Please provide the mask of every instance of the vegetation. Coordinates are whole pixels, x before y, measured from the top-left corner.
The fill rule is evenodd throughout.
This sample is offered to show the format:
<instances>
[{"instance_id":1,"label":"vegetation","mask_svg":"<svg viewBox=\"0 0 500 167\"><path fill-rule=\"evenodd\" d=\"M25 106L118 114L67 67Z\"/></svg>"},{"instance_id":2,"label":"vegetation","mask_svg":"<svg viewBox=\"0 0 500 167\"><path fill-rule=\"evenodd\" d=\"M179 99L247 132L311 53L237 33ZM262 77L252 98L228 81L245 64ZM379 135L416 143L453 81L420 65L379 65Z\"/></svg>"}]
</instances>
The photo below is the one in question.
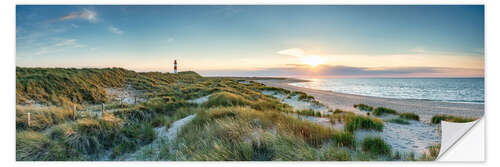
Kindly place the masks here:
<instances>
[{"instance_id":1,"label":"vegetation","mask_svg":"<svg viewBox=\"0 0 500 167\"><path fill-rule=\"evenodd\" d=\"M142 149L146 144L159 143L157 160L336 160L340 161L377 159L371 156L365 156L365 152L389 156L383 148L382 141L366 141L376 145L365 148L364 143L356 143L354 131L360 129L382 131L384 122L374 117L358 116L351 112L339 110L332 111L330 115L323 115L313 110L297 110L273 97L262 94L264 90L278 92L297 99L311 102L318 105L322 105L313 97L301 92L294 92L284 89L271 87L255 82L241 83L233 79L221 78L204 78L193 72L182 72L175 74L154 72L140 73L119 68L96 69L30 68L16 67L16 160L101 160L105 159L118 160ZM121 105L119 101L108 96L108 88L123 88L130 87L138 92L139 103ZM182 127L175 140L169 141L159 140L158 130L162 128L170 128L174 122L192 114L196 114L193 120ZM339 122L345 123L345 130L336 130L305 120L298 119L285 113L295 112L299 114L329 118L332 123ZM209 95L208 100L200 105L191 100ZM105 103L106 113L100 113L100 103ZM73 105L77 106L76 120L73 120ZM30 113L30 127L27 122L27 113ZM150 157L151 152L145 152L145 157Z\"/></svg>"},{"instance_id":2,"label":"vegetation","mask_svg":"<svg viewBox=\"0 0 500 167\"><path fill-rule=\"evenodd\" d=\"M365 111L370 111L368 112L373 111L373 107L365 104L356 104L352 107L357 108L360 110Z\"/></svg>"},{"instance_id":3,"label":"vegetation","mask_svg":"<svg viewBox=\"0 0 500 167\"><path fill-rule=\"evenodd\" d=\"M420 119L418 115L414 113L402 113L399 115L400 117L401 118L409 120L414 120L419 121Z\"/></svg>"},{"instance_id":4,"label":"vegetation","mask_svg":"<svg viewBox=\"0 0 500 167\"><path fill-rule=\"evenodd\" d=\"M312 110L313 109L306 109L304 110L300 110L296 111L297 114L309 116L313 116L320 117L322 116L321 112Z\"/></svg>"},{"instance_id":5,"label":"vegetation","mask_svg":"<svg viewBox=\"0 0 500 167\"><path fill-rule=\"evenodd\" d=\"M339 109L335 109L333 113L334 114L339 114L344 112L344 111Z\"/></svg>"},{"instance_id":6,"label":"vegetation","mask_svg":"<svg viewBox=\"0 0 500 167\"><path fill-rule=\"evenodd\" d=\"M387 144L386 144L384 140L379 137L368 137L364 138L361 144L362 146L362 150L369 153L377 155L390 155L391 153L391 147Z\"/></svg>"},{"instance_id":7,"label":"vegetation","mask_svg":"<svg viewBox=\"0 0 500 167\"><path fill-rule=\"evenodd\" d=\"M388 122L394 123L407 125L410 124L406 119L399 118L396 118L388 120Z\"/></svg>"},{"instance_id":8,"label":"vegetation","mask_svg":"<svg viewBox=\"0 0 500 167\"><path fill-rule=\"evenodd\" d=\"M42 130L52 126L72 119L73 113L69 108L53 107L46 107L24 106L16 106L16 126L18 130L23 129L28 129L28 113L30 113L30 128L34 130Z\"/></svg>"},{"instance_id":9,"label":"vegetation","mask_svg":"<svg viewBox=\"0 0 500 167\"><path fill-rule=\"evenodd\" d=\"M373 130L382 131L384 126L382 121L380 119L368 117L366 116L356 115L349 118L345 125L345 130L349 132L353 132L358 129Z\"/></svg>"},{"instance_id":10,"label":"vegetation","mask_svg":"<svg viewBox=\"0 0 500 167\"><path fill-rule=\"evenodd\" d=\"M462 123L469 122L477 120L477 118L464 117L441 114L438 114L440 115L434 115L431 120L431 124L440 124L442 120L450 122Z\"/></svg>"},{"instance_id":11,"label":"vegetation","mask_svg":"<svg viewBox=\"0 0 500 167\"><path fill-rule=\"evenodd\" d=\"M243 97L239 95L231 94L233 93L223 92L218 92L220 93L216 93L209 97L209 100L205 104L206 107L223 106L241 106L250 104L250 102Z\"/></svg>"},{"instance_id":12,"label":"vegetation","mask_svg":"<svg viewBox=\"0 0 500 167\"><path fill-rule=\"evenodd\" d=\"M376 116L380 116L386 114L397 114L399 113L395 110L388 108L382 107L378 107L374 109L373 114Z\"/></svg>"}]
</instances>

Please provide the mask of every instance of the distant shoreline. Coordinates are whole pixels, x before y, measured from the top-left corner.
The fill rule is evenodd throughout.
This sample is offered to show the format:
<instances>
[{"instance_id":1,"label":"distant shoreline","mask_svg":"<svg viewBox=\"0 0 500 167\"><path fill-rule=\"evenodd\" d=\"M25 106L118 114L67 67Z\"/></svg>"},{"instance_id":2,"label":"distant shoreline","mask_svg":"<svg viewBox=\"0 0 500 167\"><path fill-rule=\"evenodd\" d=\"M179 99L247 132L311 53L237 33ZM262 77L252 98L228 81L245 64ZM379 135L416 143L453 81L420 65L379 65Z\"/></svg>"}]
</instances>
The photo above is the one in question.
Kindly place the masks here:
<instances>
[{"instance_id":1,"label":"distant shoreline","mask_svg":"<svg viewBox=\"0 0 500 167\"><path fill-rule=\"evenodd\" d=\"M352 111L357 109L353 108L353 104L365 104L377 107L380 106L391 108L401 112L412 112L421 116L425 121L429 121L434 115L441 114L445 114L469 117L482 117L484 114L484 104L470 103L456 103L439 101L415 99L404 99L388 98L369 96L356 95L323 90L313 89L289 85L289 83L300 82L302 81L299 79L273 79L267 78L263 80L254 79L252 80L269 86L278 87L294 91L301 91L313 96L322 103L334 109L340 109Z\"/></svg>"},{"instance_id":2,"label":"distant shoreline","mask_svg":"<svg viewBox=\"0 0 500 167\"><path fill-rule=\"evenodd\" d=\"M294 78L280 77L234 77L228 76L230 77L224 76L219 77L217 76L208 76L210 77L204 76L206 78L225 78L237 80L277 80L286 81L290 83L299 82L310 82L310 80Z\"/></svg>"}]
</instances>

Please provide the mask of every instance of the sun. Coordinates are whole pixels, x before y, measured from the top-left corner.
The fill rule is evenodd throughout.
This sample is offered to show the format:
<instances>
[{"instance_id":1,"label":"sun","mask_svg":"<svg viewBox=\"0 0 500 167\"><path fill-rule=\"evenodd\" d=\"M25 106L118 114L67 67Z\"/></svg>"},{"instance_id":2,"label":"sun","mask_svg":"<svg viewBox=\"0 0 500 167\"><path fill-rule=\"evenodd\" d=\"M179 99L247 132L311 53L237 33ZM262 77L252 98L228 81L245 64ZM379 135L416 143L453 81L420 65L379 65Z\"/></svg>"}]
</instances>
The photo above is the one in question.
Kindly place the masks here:
<instances>
[{"instance_id":1,"label":"sun","mask_svg":"<svg viewBox=\"0 0 500 167\"><path fill-rule=\"evenodd\" d=\"M325 58L318 56L307 56L302 59L303 64L306 64L314 67L321 64L324 64L325 60Z\"/></svg>"}]
</instances>

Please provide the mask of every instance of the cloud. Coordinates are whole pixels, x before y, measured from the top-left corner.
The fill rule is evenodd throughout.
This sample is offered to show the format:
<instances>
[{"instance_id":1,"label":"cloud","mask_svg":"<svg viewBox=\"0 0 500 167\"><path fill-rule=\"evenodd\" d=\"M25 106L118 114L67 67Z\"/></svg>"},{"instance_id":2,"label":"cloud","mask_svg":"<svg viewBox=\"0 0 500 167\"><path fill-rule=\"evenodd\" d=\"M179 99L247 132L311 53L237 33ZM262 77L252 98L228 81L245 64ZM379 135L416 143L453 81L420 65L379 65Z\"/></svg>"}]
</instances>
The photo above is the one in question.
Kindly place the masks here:
<instances>
[{"instance_id":1,"label":"cloud","mask_svg":"<svg viewBox=\"0 0 500 167\"><path fill-rule=\"evenodd\" d=\"M108 30L113 33L120 35L122 35L124 32L118 28L111 25L111 26L108 27Z\"/></svg>"},{"instance_id":2,"label":"cloud","mask_svg":"<svg viewBox=\"0 0 500 167\"><path fill-rule=\"evenodd\" d=\"M39 56L39 55L43 55L61 52L66 51L64 50L69 49L82 48L87 46L78 43L76 39L57 39L56 42L47 46L40 47L38 51L33 54Z\"/></svg>"},{"instance_id":3,"label":"cloud","mask_svg":"<svg viewBox=\"0 0 500 167\"><path fill-rule=\"evenodd\" d=\"M68 46L75 45L76 43L76 39L66 39L68 40L64 40L55 44L55 46Z\"/></svg>"},{"instance_id":4,"label":"cloud","mask_svg":"<svg viewBox=\"0 0 500 167\"><path fill-rule=\"evenodd\" d=\"M349 77L432 77L461 76L465 77L478 76L484 76L484 69L453 68L441 67L376 67L378 68L364 67L338 66L324 65L320 65L314 68L310 68L309 66L300 64L289 64L284 67L266 68L251 70L210 70L201 72L202 74L216 76L214 75L225 76L273 76L296 77L338 77L342 78Z\"/></svg>"},{"instance_id":5,"label":"cloud","mask_svg":"<svg viewBox=\"0 0 500 167\"><path fill-rule=\"evenodd\" d=\"M62 21L78 19L83 19L87 20L92 23L96 23L98 19L97 18L97 14L95 11L88 9L84 8L82 11L69 13L68 15L63 16L58 19Z\"/></svg>"},{"instance_id":6,"label":"cloud","mask_svg":"<svg viewBox=\"0 0 500 167\"><path fill-rule=\"evenodd\" d=\"M289 49L281 50L277 52L277 54L284 55L299 57L300 57L304 56L305 52L303 49L299 48L291 48Z\"/></svg>"}]
</instances>

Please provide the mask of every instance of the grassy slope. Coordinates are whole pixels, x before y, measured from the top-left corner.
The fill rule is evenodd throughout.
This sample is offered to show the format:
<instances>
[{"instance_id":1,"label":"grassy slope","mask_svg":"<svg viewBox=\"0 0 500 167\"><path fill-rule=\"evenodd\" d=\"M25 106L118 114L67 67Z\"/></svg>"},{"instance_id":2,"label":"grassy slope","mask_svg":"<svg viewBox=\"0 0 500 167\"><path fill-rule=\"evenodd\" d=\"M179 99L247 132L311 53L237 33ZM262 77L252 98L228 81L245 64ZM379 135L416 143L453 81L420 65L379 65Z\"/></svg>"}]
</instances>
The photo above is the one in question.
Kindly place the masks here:
<instances>
[{"instance_id":1,"label":"grassy slope","mask_svg":"<svg viewBox=\"0 0 500 167\"><path fill-rule=\"evenodd\" d=\"M198 114L195 119L184 127L176 140L171 143L165 143L162 147L159 160L364 160L381 159L379 155L372 155L373 149L363 149L355 141L352 132L358 129L370 129L381 130L383 126L382 121L352 115L340 114L334 117L349 124L346 131L337 131L309 122L300 120L281 113L294 111L291 107L272 97L261 94L262 90L274 89L284 91L278 88L271 88L259 83L241 84L237 81L225 78L204 78L193 72L185 72L177 74L149 73L138 73L118 68L104 69L65 69L21 68L17 67L16 72L16 95L17 99L16 116L16 160L98 160L101 153L110 152L112 159L135 151L142 146L152 142L156 138L155 127L170 126L172 122L194 113ZM113 106L114 112L105 114L101 118L94 115L79 115L76 121L72 121L72 114L67 105L74 103L84 106L102 102L110 103L110 99L106 99L105 87L122 87L129 85L137 89L144 91L149 100L140 104L121 107L117 105ZM200 105L187 102L187 100L204 96L212 94L207 103ZM22 105L31 101L51 106L39 108ZM32 127L26 127L26 112L32 112ZM288 92L300 95L303 99L314 101L312 97L300 92ZM392 159L391 155L385 150L382 159Z\"/></svg>"}]
</instances>

